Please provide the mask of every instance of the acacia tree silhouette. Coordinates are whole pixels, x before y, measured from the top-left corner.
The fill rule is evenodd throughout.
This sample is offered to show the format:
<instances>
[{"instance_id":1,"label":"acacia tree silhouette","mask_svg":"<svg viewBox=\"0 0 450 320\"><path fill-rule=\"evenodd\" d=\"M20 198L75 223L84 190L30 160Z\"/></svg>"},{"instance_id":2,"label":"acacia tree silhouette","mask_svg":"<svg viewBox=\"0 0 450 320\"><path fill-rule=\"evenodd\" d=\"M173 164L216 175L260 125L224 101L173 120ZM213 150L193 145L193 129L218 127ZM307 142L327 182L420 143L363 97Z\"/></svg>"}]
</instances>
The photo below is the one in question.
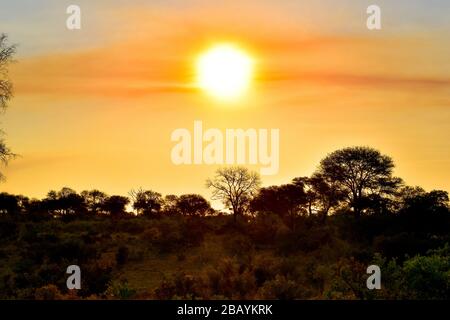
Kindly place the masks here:
<instances>
[{"instance_id":1,"label":"acacia tree silhouette","mask_svg":"<svg viewBox=\"0 0 450 320\"><path fill-rule=\"evenodd\" d=\"M345 195L345 198L354 211L355 215L359 216L363 209L363 202L373 195L382 196L390 195L394 194L403 181L399 178L392 176L394 165L393 161L389 156L383 155L377 150L369 147L349 147L332 152L322 160L316 173L320 175L331 183L339 183Z\"/></svg>"}]
</instances>

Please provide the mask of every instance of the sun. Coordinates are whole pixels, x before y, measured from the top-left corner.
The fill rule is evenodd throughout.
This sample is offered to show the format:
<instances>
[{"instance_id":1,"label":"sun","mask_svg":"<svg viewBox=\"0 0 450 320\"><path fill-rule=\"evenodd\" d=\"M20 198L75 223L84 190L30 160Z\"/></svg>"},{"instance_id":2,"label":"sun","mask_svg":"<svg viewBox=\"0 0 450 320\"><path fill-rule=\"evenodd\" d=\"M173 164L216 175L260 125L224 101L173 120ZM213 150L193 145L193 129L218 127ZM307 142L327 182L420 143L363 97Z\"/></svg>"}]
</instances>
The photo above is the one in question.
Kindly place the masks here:
<instances>
[{"instance_id":1,"label":"sun","mask_svg":"<svg viewBox=\"0 0 450 320\"><path fill-rule=\"evenodd\" d=\"M242 95L248 88L252 79L254 62L252 58L243 50L231 44L220 44L212 47L198 58L196 66L197 78L197 85L211 95L226 100L234 99Z\"/></svg>"}]
</instances>

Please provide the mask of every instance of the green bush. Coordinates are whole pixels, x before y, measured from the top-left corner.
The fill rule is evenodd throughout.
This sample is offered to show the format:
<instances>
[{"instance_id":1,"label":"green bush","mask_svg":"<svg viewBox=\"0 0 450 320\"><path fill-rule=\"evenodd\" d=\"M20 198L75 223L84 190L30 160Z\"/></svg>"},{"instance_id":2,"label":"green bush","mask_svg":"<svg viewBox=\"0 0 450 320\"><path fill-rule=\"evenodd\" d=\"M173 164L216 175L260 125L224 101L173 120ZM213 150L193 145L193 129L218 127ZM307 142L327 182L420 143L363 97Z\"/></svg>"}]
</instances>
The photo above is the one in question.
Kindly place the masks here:
<instances>
[{"instance_id":1,"label":"green bush","mask_svg":"<svg viewBox=\"0 0 450 320\"><path fill-rule=\"evenodd\" d=\"M409 294L408 298L426 300L432 299L445 300L450 299L450 257L434 254L430 256L417 256L405 261L403 267L405 288Z\"/></svg>"},{"instance_id":2,"label":"green bush","mask_svg":"<svg viewBox=\"0 0 450 320\"><path fill-rule=\"evenodd\" d=\"M117 281L112 281L109 285L107 289L106 293L109 298L115 299L119 299L123 300L132 299L136 294L136 290L131 288L128 283L129 282L125 279L120 279Z\"/></svg>"}]
</instances>

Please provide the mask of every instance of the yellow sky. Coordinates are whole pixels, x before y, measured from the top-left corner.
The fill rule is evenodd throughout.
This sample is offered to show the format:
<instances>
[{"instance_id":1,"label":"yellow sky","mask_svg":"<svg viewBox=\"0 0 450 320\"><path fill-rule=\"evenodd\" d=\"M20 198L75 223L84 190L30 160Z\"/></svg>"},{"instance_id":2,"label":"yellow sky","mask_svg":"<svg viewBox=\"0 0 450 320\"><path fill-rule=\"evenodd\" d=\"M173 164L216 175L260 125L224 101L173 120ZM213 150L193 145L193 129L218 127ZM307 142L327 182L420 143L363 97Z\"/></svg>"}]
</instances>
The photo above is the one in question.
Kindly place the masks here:
<instances>
[{"instance_id":1,"label":"yellow sky","mask_svg":"<svg viewBox=\"0 0 450 320\"><path fill-rule=\"evenodd\" d=\"M203 183L218 167L205 165L176 166L171 162L170 153L174 143L170 141L170 133L177 128L192 128L194 120L202 120L205 128L280 128L280 169L278 175L262 177L264 185L288 182L291 178L310 174L326 153L345 146L360 145L372 146L393 157L396 164L396 174L412 185L450 190L450 73L448 33L433 30L392 32L389 28L375 33L365 30L365 21L352 21L350 30L335 32L326 28L326 21L335 26L347 22L345 13L337 12L335 19L325 21L318 10L299 16L272 4L263 5L250 2L242 7L205 5L179 8L172 7L109 9L98 15L97 24L88 23L83 31L88 37L91 27L109 31L92 44L67 48L49 43L37 53L23 54L10 71L16 88L15 97L2 120L8 143L15 152L21 155L4 170L8 180L1 185L3 191L41 197L49 190L69 186L77 190L97 188L109 193L126 194L132 188L151 188L164 194L197 192L208 195ZM223 41L236 43L256 59L255 81L247 95L232 105L220 103L193 86L195 58L211 45ZM314 25L314 13L318 16L321 25ZM65 42L73 34L65 30Z\"/></svg>"}]
</instances>

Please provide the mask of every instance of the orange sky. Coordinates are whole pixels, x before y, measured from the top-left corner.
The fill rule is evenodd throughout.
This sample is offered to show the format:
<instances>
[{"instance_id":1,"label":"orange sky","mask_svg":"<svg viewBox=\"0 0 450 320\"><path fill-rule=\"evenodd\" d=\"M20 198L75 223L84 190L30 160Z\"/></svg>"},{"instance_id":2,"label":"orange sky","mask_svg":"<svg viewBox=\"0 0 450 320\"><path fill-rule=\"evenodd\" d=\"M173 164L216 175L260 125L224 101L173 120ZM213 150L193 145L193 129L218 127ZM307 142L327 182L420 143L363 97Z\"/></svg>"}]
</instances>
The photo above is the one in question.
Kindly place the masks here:
<instances>
[{"instance_id":1,"label":"orange sky","mask_svg":"<svg viewBox=\"0 0 450 320\"><path fill-rule=\"evenodd\" d=\"M2 120L9 146L20 156L4 170L8 180L1 185L3 191L41 197L49 190L69 186L77 190L97 188L112 194L127 194L130 189L140 187L153 189L164 194L196 192L209 195L203 183L218 167L205 165L176 166L171 162L170 153L174 143L170 141L170 133L177 128L192 128L194 120L202 120L205 128L280 128L280 169L278 175L262 177L264 185L288 182L291 178L310 174L326 153L345 146L358 145L372 146L393 157L396 164L396 174L412 185L450 190L450 46L446 29L413 21L397 25L393 16L388 15L381 31L368 31L365 27L365 6L348 4L347 10L328 10L317 5L304 6L302 12L293 12L291 8L271 1L222 4L191 1L186 4L144 6L136 5L81 8L87 20L80 31L65 31L65 15L57 16L58 7L47 8L44 12L55 19L28 21L26 27L38 30L43 40L40 45L22 24L7 21L0 25L0 31L10 34L11 41L20 43L18 62L10 69L15 88L15 97ZM249 93L235 104L219 103L193 86L195 58L213 43L232 42L246 49L256 60L256 78Z\"/></svg>"}]
</instances>

